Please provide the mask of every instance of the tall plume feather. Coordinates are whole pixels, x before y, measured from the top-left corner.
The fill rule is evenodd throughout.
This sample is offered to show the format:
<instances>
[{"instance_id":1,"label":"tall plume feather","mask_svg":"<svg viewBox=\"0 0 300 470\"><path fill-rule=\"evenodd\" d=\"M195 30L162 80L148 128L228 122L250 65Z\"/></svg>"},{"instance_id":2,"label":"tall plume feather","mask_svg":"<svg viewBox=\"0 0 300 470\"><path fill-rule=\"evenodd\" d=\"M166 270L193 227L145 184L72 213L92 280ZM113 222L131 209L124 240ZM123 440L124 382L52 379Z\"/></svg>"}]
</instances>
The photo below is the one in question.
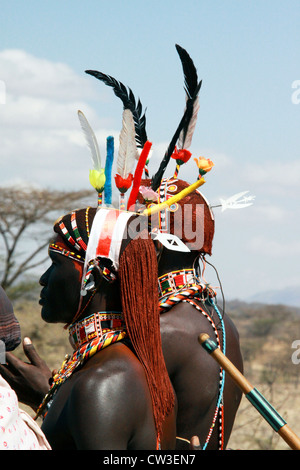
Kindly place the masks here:
<instances>
[{"instance_id":1,"label":"tall plume feather","mask_svg":"<svg viewBox=\"0 0 300 470\"><path fill-rule=\"evenodd\" d=\"M95 170L100 171L101 167L101 157L99 148L97 140L95 135L87 119L83 113L82 111L78 110L78 116L84 135L89 148L90 148L93 166Z\"/></svg>"},{"instance_id":2,"label":"tall plume feather","mask_svg":"<svg viewBox=\"0 0 300 470\"><path fill-rule=\"evenodd\" d=\"M123 178L127 178L130 173L132 173L136 159L137 151L135 137L135 129L133 117L132 112L128 109L123 110L122 128L119 139L119 149L117 161L116 163L117 167L117 173Z\"/></svg>"},{"instance_id":3,"label":"tall plume feather","mask_svg":"<svg viewBox=\"0 0 300 470\"><path fill-rule=\"evenodd\" d=\"M146 118L145 114L146 113L142 114L142 105L140 99L136 102L135 97L131 89L127 87L122 83L118 81L114 78L101 72L93 70L85 70L86 73L93 76L101 81L106 85L112 88L116 96L121 99L123 105L123 109L129 109L132 113L134 119L135 129L135 135L137 146L138 148L142 149L147 141L146 124Z\"/></svg>"},{"instance_id":4,"label":"tall plume feather","mask_svg":"<svg viewBox=\"0 0 300 470\"><path fill-rule=\"evenodd\" d=\"M185 82L186 102L186 107L189 111L186 117L186 123L181 132L178 141L178 149L187 149L190 147L197 120L198 112L200 107L198 94L202 85L202 81L198 82L197 71L192 60L187 51L178 45L175 45L182 64Z\"/></svg>"},{"instance_id":5,"label":"tall plume feather","mask_svg":"<svg viewBox=\"0 0 300 470\"><path fill-rule=\"evenodd\" d=\"M174 151L176 144L179 138L180 145L185 145L191 140L193 131L196 123L197 110L198 106L198 95L202 82L198 82L197 72L191 59L185 50L176 44L176 48L181 60L184 72L185 80L185 89L187 98L185 111L166 152L158 170L152 178L151 185L153 190L156 191L159 186L167 166Z\"/></svg>"}]
</instances>

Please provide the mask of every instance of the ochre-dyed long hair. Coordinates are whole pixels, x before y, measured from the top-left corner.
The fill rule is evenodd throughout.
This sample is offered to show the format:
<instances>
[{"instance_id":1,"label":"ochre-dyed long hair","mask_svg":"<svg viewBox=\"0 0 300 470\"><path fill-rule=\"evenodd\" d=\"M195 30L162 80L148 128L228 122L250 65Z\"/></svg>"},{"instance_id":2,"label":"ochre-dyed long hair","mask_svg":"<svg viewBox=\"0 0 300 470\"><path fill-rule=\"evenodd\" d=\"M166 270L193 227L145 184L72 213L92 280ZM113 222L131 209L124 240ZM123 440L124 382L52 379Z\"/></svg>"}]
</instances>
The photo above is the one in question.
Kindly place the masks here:
<instances>
[{"instance_id":1,"label":"ochre-dyed long hair","mask_svg":"<svg viewBox=\"0 0 300 470\"><path fill-rule=\"evenodd\" d=\"M153 411L157 432L161 436L162 423L174 406L174 397L173 392L163 356L160 331L160 316L158 306L158 290L157 285L158 273L156 252L152 240L138 238L131 241L120 257L119 275L123 313L127 327L128 333L137 355L144 368L153 404Z\"/></svg>"}]
</instances>

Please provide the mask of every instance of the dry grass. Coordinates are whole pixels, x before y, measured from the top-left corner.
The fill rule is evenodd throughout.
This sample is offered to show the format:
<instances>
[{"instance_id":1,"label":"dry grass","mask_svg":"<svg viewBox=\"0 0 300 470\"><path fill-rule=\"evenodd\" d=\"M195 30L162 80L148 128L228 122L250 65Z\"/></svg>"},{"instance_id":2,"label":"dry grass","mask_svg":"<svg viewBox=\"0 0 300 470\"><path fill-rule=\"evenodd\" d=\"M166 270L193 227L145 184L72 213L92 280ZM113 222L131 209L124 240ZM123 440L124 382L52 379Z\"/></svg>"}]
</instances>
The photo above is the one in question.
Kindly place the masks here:
<instances>
[{"instance_id":1,"label":"dry grass","mask_svg":"<svg viewBox=\"0 0 300 470\"><path fill-rule=\"evenodd\" d=\"M233 449L250 450L291 450L288 445L271 427L244 396L238 411L234 427L228 447ZM300 413L300 395L299 390L294 384L287 384L273 385L272 390L263 384L255 384L256 387L272 405L295 433L300 437L300 423L299 419ZM272 396L272 401L269 397Z\"/></svg>"},{"instance_id":2,"label":"dry grass","mask_svg":"<svg viewBox=\"0 0 300 470\"><path fill-rule=\"evenodd\" d=\"M300 398L299 379L300 365L293 364L292 355L295 350L292 347L293 340L300 339L300 313L298 309L281 306L247 305L238 302L229 306L229 311L238 329L244 360L244 375L253 386L257 388L297 435L300 436ZM247 399L244 395L237 414L235 423L229 444L232 449L251 450L289 450L290 448L286 443L271 427Z\"/></svg>"}]
</instances>

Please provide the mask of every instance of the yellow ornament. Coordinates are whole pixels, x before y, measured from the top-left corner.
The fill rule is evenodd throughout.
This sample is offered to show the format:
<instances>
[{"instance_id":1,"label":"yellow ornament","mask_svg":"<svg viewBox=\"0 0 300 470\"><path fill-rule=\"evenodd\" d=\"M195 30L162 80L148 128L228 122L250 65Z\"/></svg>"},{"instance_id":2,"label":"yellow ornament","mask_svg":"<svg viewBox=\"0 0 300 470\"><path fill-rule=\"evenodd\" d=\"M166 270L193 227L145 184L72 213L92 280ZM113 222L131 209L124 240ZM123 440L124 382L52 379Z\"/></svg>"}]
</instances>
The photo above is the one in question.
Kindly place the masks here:
<instances>
[{"instance_id":1,"label":"yellow ornament","mask_svg":"<svg viewBox=\"0 0 300 470\"><path fill-rule=\"evenodd\" d=\"M202 178L197 181L186 188L182 190L182 191L163 202L149 207L142 212L142 215L149 216L155 213L159 212L176 203L205 183L205 182L204 178Z\"/></svg>"},{"instance_id":2,"label":"yellow ornament","mask_svg":"<svg viewBox=\"0 0 300 470\"><path fill-rule=\"evenodd\" d=\"M196 163L200 174L203 175L210 171L214 165L214 163L209 159L204 158L206 157L197 157L199 158L194 158L194 160Z\"/></svg>"},{"instance_id":3,"label":"yellow ornament","mask_svg":"<svg viewBox=\"0 0 300 470\"><path fill-rule=\"evenodd\" d=\"M89 180L91 185L95 188L98 193L102 193L103 189L104 189L105 181L106 181L104 169L101 168L100 171L94 169L89 171Z\"/></svg>"}]
</instances>

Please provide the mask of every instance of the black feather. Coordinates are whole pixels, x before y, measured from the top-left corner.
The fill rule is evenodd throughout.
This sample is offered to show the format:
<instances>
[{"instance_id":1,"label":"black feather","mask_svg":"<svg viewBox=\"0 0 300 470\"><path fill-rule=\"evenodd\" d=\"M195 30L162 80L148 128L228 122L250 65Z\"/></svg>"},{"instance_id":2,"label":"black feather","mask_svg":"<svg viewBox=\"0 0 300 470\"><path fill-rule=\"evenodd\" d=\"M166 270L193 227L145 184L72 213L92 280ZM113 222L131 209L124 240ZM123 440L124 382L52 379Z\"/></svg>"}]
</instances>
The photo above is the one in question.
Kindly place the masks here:
<instances>
[{"instance_id":1,"label":"black feather","mask_svg":"<svg viewBox=\"0 0 300 470\"><path fill-rule=\"evenodd\" d=\"M146 118L145 114L146 113L142 114L142 105L140 99L136 102L135 97L131 89L127 87L123 84L112 77L104 74L98 71L90 70L86 70L85 72L95 77L101 81L108 86L112 88L116 96L121 99L123 105L123 109L130 109L133 115L135 125L136 137L136 142L138 147L143 148L147 140L146 125Z\"/></svg>"},{"instance_id":2,"label":"black feather","mask_svg":"<svg viewBox=\"0 0 300 470\"><path fill-rule=\"evenodd\" d=\"M180 133L186 124L188 115L189 115L190 110L187 108L173 137L170 143L162 161L158 170L154 176L152 178L151 182L151 186L154 191L156 191L160 185L163 175L173 153L176 145L176 143L179 137Z\"/></svg>"},{"instance_id":3,"label":"black feather","mask_svg":"<svg viewBox=\"0 0 300 470\"><path fill-rule=\"evenodd\" d=\"M185 89L187 96L186 108L183 116L166 152L158 170L152 178L151 185L155 192L158 188L166 168L174 151L178 139L182 130L186 134L188 130L189 123L193 115L193 107L199 93L203 81L198 82L197 71L192 60L187 52L181 46L175 45L182 64L185 82Z\"/></svg>"},{"instance_id":4,"label":"black feather","mask_svg":"<svg viewBox=\"0 0 300 470\"><path fill-rule=\"evenodd\" d=\"M187 97L187 101L186 106L188 110L183 128L183 142L184 142L188 129L189 124L191 119L193 115L193 107L196 99L199 93L202 84L201 80L198 84L198 77L196 68L191 58L185 49L178 45L175 45L176 49L179 55L182 65L184 75L185 85L185 89Z\"/></svg>"},{"instance_id":5,"label":"black feather","mask_svg":"<svg viewBox=\"0 0 300 470\"><path fill-rule=\"evenodd\" d=\"M176 49L178 53L182 64L185 81L185 89L188 96L190 98L193 96L195 91L198 84L198 80L197 71L191 58L185 49L180 46L176 44Z\"/></svg>"}]
</instances>

